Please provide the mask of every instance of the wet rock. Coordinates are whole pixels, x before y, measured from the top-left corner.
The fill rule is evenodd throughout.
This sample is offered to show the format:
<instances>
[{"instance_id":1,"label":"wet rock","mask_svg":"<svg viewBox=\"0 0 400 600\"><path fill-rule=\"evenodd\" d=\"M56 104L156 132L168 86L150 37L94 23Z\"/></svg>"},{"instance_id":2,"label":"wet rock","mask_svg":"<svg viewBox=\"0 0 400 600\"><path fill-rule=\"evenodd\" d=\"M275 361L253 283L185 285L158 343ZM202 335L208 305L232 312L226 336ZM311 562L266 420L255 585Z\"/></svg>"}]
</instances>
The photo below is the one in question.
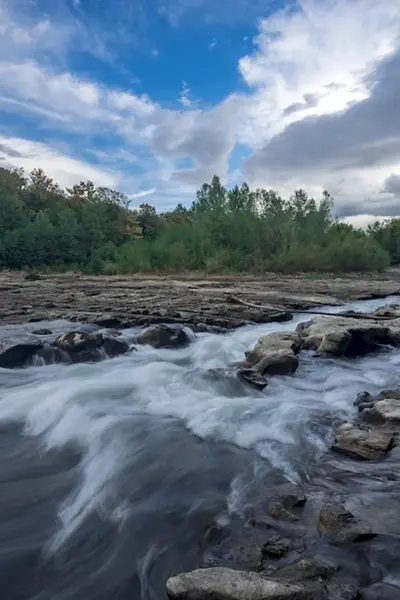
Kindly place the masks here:
<instances>
[{"instance_id":1,"label":"wet rock","mask_svg":"<svg viewBox=\"0 0 400 600\"><path fill-rule=\"evenodd\" d=\"M262 551L264 556L270 558L280 558L287 554L289 550L290 546L287 540L282 539L280 536L272 536L264 545Z\"/></svg>"},{"instance_id":2,"label":"wet rock","mask_svg":"<svg viewBox=\"0 0 400 600\"><path fill-rule=\"evenodd\" d=\"M257 571L261 570L264 556L263 551L263 546L265 542L265 533L250 529L245 529L240 526L238 531L213 530L212 535L210 531L207 540L212 542L204 554L203 566L210 567L218 567L220 566L237 569L242 569L250 571Z\"/></svg>"},{"instance_id":3,"label":"wet rock","mask_svg":"<svg viewBox=\"0 0 400 600\"><path fill-rule=\"evenodd\" d=\"M374 403L370 403L369 405L360 405L361 411L361 416L366 420L377 423L400 424L400 399L396 398L385 398L387 399L380 400Z\"/></svg>"},{"instance_id":4,"label":"wet rock","mask_svg":"<svg viewBox=\"0 0 400 600\"><path fill-rule=\"evenodd\" d=\"M149 328L138 336L137 340L139 344L149 345L155 348L175 348L185 346L191 342L190 334L183 328L177 327L175 328L160 324Z\"/></svg>"},{"instance_id":5,"label":"wet rock","mask_svg":"<svg viewBox=\"0 0 400 600\"><path fill-rule=\"evenodd\" d=\"M372 531L368 524L358 519L341 504L331 503L326 503L322 508L319 515L318 528L319 532L327 536L330 542L337 545L348 543L365 541L374 538L377 534Z\"/></svg>"},{"instance_id":6,"label":"wet rock","mask_svg":"<svg viewBox=\"0 0 400 600\"><path fill-rule=\"evenodd\" d=\"M258 341L254 349L246 353L246 359L248 363L257 364L267 353L271 353L284 350L292 352L296 354L300 351L302 342L299 334L294 332L284 332L280 333L272 333L261 337Z\"/></svg>"},{"instance_id":7,"label":"wet rock","mask_svg":"<svg viewBox=\"0 0 400 600\"><path fill-rule=\"evenodd\" d=\"M347 422L340 425L335 432L335 439L331 450L339 452L360 460L372 460L384 457L391 449L394 443L394 437L392 432L376 429L356 423Z\"/></svg>"},{"instance_id":8,"label":"wet rock","mask_svg":"<svg viewBox=\"0 0 400 600\"><path fill-rule=\"evenodd\" d=\"M108 357L113 358L124 354L128 352L130 347L126 341L122 340L112 337L103 337L102 341L102 345Z\"/></svg>"},{"instance_id":9,"label":"wet rock","mask_svg":"<svg viewBox=\"0 0 400 600\"><path fill-rule=\"evenodd\" d=\"M27 343L21 343L13 345L8 345L4 344L0 345L0 368L17 368L25 366L39 349L42 348L42 343L38 342L31 342Z\"/></svg>"},{"instance_id":10,"label":"wet rock","mask_svg":"<svg viewBox=\"0 0 400 600\"><path fill-rule=\"evenodd\" d=\"M316 317L305 327L297 328L297 332L302 336L304 347L315 350L319 353L326 353L336 356L354 356L363 355L375 350L383 345L397 345L400 340L400 320L396 319L392 321L378 322L368 319L361 319L343 318L343 316Z\"/></svg>"},{"instance_id":11,"label":"wet rock","mask_svg":"<svg viewBox=\"0 0 400 600\"><path fill-rule=\"evenodd\" d=\"M311 557L309 557L300 559L293 563L284 566L274 573L273 578L281 579L290 583L294 583L308 581L318 581L325 582L330 580L335 572L334 568L323 563Z\"/></svg>"},{"instance_id":12,"label":"wet rock","mask_svg":"<svg viewBox=\"0 0 400 600\"><path fill-rule=\"evenodd\" d=\"M201 569L171 577L167 582L167 592L170 600L313 600L321 597L318 590L313 591L304 586L268 579L258 574L251 572L237 571L224 568L212 568L208 569Z\"/></svg>"},{"instance_id":13,"label":"wet rock","mask_svg":"<svg viewBox=\"0 0 400 600\"><path fill-rule=\"evenodd\" d=\"M348 584L343 584L343 585L335 583L336 584L330 584L327 586L328 598L330 600L361 600L362 597L356 587Z\"/></svg>"},{"instance_id":14,"label":"wet rock","mask_svg":"<svg viewBox=\"0 0 400 600\"><path fill-rule=\"evenodd\" d=\"M52 333L52 331L48 329L44 328L42 329L37 329L33 331L32 332L33 335L45 336L53 334Z\"/></svg>"},{"instance_id":15,"label":"wet rock","mask_svg":"<svg viewBox=\"0 0 400 600\"><path fill-rule=\"evenodd\" d=\"M269 352L253 367L263 375L287 375L294 374L298 367L298 359L292 351L281 350L274 352Z\"/></svg>"},{"instance_id":16,"label":"wet rock","mask_svg":"<svg viewBox=\"0 0 400 600\"><path fill-rule=\"evenodd\" d=\"M400 596L400 587L395 586L387 583L376 583L370 587L363 590L361 596L362 600L399 600Z\"/></svg>"},{"instance_id":17,"label":"wet rock","mask_svg":"<svg viewBox=\"0 0 400 600\"><path fill-rule=\"evenodd\" d=\"M71 331L58 337L54 343L55 346L67 352L85 352L94 350L100 347L103 341L101 334L75 331Z\"/></svg>"},{"instance_id":18,"label":"wet rock","mask_svg":"<svg viewBox=\"0 0 400 600\"><path fill-rule=\"evenodd\" d=\"M237 372L238 379L251 386L261 391L268 385L268 380L255 369L239 369Z\"/></svg>"},{"instance_id":19,"label":"wet rock","mask_svg":"<svg viewBox=\"0 0 400 600\"><path fill-rule=\"evenodd\" d=\"M299 515L295 513L298 512L295 510L301 508L305 505L307 498L302 489L298 486L290 484L284 484L275 490L273 497L269 500L268 507L268 512L272 517L291 521L295 521L299 520Z\"/></svg>"}]
</instances>

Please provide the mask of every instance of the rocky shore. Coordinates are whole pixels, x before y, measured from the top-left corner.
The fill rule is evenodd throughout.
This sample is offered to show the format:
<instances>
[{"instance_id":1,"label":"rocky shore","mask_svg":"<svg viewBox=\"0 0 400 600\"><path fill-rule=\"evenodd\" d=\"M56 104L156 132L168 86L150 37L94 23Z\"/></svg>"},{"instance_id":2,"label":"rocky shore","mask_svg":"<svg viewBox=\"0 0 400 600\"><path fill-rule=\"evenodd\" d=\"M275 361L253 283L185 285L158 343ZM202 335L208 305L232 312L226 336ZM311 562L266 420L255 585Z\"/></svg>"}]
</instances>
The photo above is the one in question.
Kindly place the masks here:
<instances>
[{"instance_id":1,"label":"rocky shore","mask_svg":"<svg viewBox=\"0 0 400 600\"><path fill-rule=\"evenodd\" d=\"M92 323L107 327L124 327L168 322L190 325L195 328L217 327L223 330L235 328L245 324L287 320L291 318L293 310L305 310L323 305L338 305L356 300L383 297L400 292L400 272L394 269L381 276L350 275L345 277L292 276L267 275L260 277L241 275L221 277L175 276L147 276L139 275L107 277L103 276L92 277L82 274L37 275L5 272L0 272L0 324L59 319L71 320L81 323Z\"/></svg>"}]
</instances>

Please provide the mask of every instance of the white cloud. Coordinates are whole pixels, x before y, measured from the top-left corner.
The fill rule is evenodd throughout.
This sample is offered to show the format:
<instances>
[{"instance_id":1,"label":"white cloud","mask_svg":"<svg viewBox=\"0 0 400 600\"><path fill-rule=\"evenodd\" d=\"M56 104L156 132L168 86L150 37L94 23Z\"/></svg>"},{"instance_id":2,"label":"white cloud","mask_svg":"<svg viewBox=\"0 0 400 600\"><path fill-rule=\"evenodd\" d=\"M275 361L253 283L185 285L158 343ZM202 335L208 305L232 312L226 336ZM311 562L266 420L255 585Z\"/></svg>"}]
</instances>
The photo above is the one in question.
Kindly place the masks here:
<instances>
[{"instance_id":1,"label":"white cloud","mask_svg":"<svg viewBox=\"0 0 400 600\"><path fill-rule=\"evenodd\" d=\"M192 103L190 96L191 90L186 82L187 81L182 81L182 89L179 95L179 102L186 108L187 108L191 107Z\"/></svg>"},{"instance_id":2,"label":"white cloud","mask_svg":"<svg viewBox=\"0 0 400 600\"><path fill-rule=\"evenodd\" d=\"M208 46L208 50L211 51L216 47L218 43L215 37L213 39Z\"/></svg>"},{"instance_id":3,"label":"white cloud","mask_svg":"<svg viewBox=\"0 0 400 600\"><path fill-rule=\"evenodd\" d=\"M131 200L135 200L144 198L145 197L152 195L156 192L156 188L151 188L151 189L139 191L139 192L128 194L128 198Z\"/></svg>"},{"instance_id":4,"label":"white cloud","mask_svg":"<svg viewBox=\"0 0 400 600\"><path fill-rule=\"evenodd\" d=\"M118 186L119 180L119 175L115 172L108 171L103 168L98 168L88 163L73 158L46 144L15 137L8 137L0 135L0 157L3 164L18 168L22 167L25 171L29 172L35 168L41 168L51 177L63 187L70 186L82 180L91 180L97 185L112 187Z\"/></svg>"},{"instance_id":5,"label":"white cloud","mask_svg":"<svg viewBox=\"0 0 400 600\"><path fill-rule=\"evenodd\" d=\"M57 27L48 17L37 21L25 20L5 12L0 0L0 16L7 15L0 23L0 106L10 111L33 114L45 128L85 136L85 143L90 144L90 136L100 132L120 147L114 158L103 159L105 164L129 175L120 180L134 187L129 191L135 195L154 188L154 196L171 199L186 196L215 173L230 182L229 157L237 143L255 153L246 166L252 184L274 186L286 193L301 185L317 195L326 186L337 199L340 215L347 216L350 211L372 214L388 214L393 204L390 176L399 172L399 163L387 143L379 164L360 163L362 158L371 162L372 142L367 154L361 151L362 141L348 120L346 128L346 152L342 151L342 161L322 161L338 142L339 130L330 130L329 138L314 137L316 129L305 125L314 120L353 114L376 93L377 76L381 63L399 46L400 0L299 0L297 10L282 11L260 21L253 52L239 61L238 68L248 88L247 93L231 93L219 104L203 110L191 100L189 86L184 82L179 97L181 110L167 110L150 98L125 89L113 89L104 82L86 79L71 72L54 57L58 44ZM283 139L301 126L306 136L311 159L307 161L303 146L283 146ZM211 6L211 0L180 0L181 10ZM60 27L65 47L69 48L78 33L69 27ZM383 120L375 119L374 140L382 140ZM49 157L49 147L33 142L38 154ZM135 183L128 173L132 164L142 170ZM46 48L52 50L52 60L43 59ZM264 0L258 4L259 15L266 5ZM241 176L235 170L235 181ZM102 148L97 148L99 161ZM268 155L269 148L277 151ZM360 208L363 202L368 208Z\"/></svg>"}]
</instances>

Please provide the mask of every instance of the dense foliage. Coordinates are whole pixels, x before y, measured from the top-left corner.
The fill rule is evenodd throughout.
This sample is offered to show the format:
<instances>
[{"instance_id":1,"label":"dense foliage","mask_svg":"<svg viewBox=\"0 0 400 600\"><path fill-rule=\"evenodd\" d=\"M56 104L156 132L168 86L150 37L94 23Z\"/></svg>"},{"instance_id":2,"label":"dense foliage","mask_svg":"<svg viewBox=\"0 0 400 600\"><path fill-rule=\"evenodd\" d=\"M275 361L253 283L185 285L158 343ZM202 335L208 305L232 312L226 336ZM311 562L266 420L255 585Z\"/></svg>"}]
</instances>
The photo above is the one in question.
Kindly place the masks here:
<instances>
[{"instance_id":1,"label":"dense foliage","mask_svg":"<svg viewBox=\"0 0 400 600\"><path fill-rule=\"evenodd\" d=\"M400 263L400 219L376 224L366 230L355 229L332 218L332 200L327 192L318 203L301 190L297 190L290 199L285 200L272 190L258 189L252 192L246 184L227 191L217 176L198 191L191 208L178 205L174 211L160 214L149 204L142 204L137 211L132 210L125 195L107 188L96 187L90 182L82 182L70 189L63 190L38 168L27 177L21 171L0 169L0 268L17 269L81 269L95 273L110 273L160 270L203 270L213 273L236 271L334 271L380 270L391 264Z\"/></svg>"}]
</instances>

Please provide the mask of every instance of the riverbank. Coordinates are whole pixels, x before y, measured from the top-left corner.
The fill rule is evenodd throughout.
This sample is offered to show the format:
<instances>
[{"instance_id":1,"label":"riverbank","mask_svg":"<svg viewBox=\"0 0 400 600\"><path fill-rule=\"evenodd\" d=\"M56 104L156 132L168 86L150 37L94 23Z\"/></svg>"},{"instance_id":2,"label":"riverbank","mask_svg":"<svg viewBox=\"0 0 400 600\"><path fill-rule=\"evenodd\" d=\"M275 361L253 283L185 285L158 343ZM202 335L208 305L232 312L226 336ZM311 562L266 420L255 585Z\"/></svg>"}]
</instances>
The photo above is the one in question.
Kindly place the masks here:
<instances>
[{"instance_id":1,"label":"riverbank","mask_svg":"<svg viewBox=\"0 0 400 600\"><path fill-rule=\"evenodd\" d=\"M339 305L347 302L388 296L400 293L400 269L392 269L382 275L349 275L338 277L306 275L300 276L278 276L272 273L258 278L250 275L214 276L183 275L175 276L148 276L137 274L126 276L91 276L73 273L40 276L35 280L23 273L0 272L0 324L20 323L34 321L63 319L84 323L94 323L106 326L125 326L146 325L163 322L234 329L245 324L290 320L292 310L305 310L322 305Z\"/></svg>"}]
</instances>

